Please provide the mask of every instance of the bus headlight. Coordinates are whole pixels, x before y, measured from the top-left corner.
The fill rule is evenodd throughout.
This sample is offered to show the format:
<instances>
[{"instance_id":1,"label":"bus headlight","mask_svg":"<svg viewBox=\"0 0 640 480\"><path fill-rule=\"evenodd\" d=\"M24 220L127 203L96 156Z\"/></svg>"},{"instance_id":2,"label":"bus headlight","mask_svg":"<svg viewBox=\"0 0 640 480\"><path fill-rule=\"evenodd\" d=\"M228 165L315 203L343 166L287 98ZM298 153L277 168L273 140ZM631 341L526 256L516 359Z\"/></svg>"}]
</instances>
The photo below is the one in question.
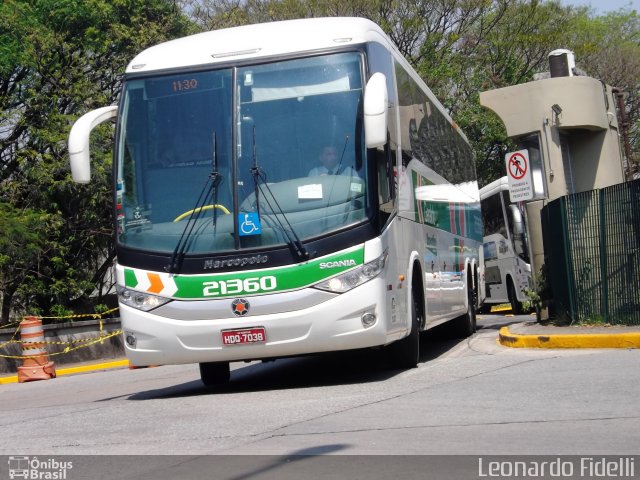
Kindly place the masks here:
<instances>
[{"instance_id":1,"label":"bus headlight","mask_svg":"<svg viewBox=\"0 0 640 480\"><path fill-rule=\"evenodd\" d=\"M137 291L118 286L117 288L118 298L120 302L128 306L144 311L149 311L162 305L170 301L171 299Z\"/></svg>"},{"instance_id":2,"label":"bus headlight","mask_svg":"<svg viewBox=\"0 0 640 480\"><path fill-rule=\"evenodd\" d=\"M379 275L383 271L387 256L386 250L380 257L357 268L337 276L314 285L314 288L335 293L344 293L358 286L363 284Z\"/></svg>"}]
</instances>

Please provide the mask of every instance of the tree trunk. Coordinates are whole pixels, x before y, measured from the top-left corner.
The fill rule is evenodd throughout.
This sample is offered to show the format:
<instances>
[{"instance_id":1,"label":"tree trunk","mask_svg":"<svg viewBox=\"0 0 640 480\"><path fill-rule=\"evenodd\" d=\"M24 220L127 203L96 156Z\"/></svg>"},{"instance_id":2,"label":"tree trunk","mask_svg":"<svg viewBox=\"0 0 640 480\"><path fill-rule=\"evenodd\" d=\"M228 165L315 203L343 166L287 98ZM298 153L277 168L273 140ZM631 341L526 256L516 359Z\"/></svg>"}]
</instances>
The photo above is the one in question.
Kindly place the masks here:
<instances>
[{"instance_id":1,"label":"tree trunk","mask_svg":"<svg viewBox=\"0 0 640 480\"><path fill-rule=\"evenodd\" d=\"M14 287L9 287L3 292L2 299L2 306L0 310L0 325L3 325L9 322L9 318L11 309L11 305L12 301L16 288Z\"/></svg>"}]
</instances>

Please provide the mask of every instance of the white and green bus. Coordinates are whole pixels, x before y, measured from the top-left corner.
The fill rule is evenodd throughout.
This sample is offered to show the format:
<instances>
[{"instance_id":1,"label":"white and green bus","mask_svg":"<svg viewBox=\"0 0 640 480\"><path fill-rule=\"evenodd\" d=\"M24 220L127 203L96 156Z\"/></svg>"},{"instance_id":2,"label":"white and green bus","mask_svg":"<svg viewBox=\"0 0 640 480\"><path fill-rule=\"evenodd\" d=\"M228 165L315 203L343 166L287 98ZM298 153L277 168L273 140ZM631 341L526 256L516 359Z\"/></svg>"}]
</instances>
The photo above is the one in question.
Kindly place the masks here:
<instances>
[{"instance_id":1,"label":"white and green bus","mask_svg":"<svg viewBox=\"0 0 640 480\"><path fill-rule=\"evenodd\" d=\"M415 367L419 360L419 332L451 320L457 334L468 337L475 329L482 223L473 156L468 141L438 101L377 25L361 18L323 18L259 24L197 34L151 47L135 57L126 69L120 104L88 112L73 125L69 139L71 169L76 182L90 181L89 135L99 123L115 118L114 187L118 295L127 356L133 366L199 363L202 381L210 387L230 380L229 362L268 359L320 352L377 347L388 353L391 365L398 368Z\"/></svg>"},{"instance_id":2,"label":"white and green bus","mask_svg":"<svg viewBox=\"0 0 640 480\"><path fill-rule=\"evenodd\" d=\"M480 190L481 205L484 229L483 246L485 298L484 299L484 310L493 305L509 303L515 315L524 313L523 303L528 300L525 290L533 288L532 272L529 258L528 233L524 206L510 201L508 180L506 176L487 185Z\"/></svg>"}]
</instances>

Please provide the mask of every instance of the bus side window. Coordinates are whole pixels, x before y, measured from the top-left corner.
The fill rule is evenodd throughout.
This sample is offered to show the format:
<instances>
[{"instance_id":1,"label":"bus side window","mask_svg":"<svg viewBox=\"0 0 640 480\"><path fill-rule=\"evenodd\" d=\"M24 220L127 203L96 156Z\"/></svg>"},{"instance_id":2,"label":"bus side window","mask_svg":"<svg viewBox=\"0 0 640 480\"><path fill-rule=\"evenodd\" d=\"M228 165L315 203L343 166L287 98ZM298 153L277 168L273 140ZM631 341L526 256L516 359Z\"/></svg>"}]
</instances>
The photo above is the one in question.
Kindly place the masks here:
<instances>
[{"instance_id":1,"label":"bus side window","mask_svg":"<svg viewBox=\"0 0 640 480\"><path fill-rule=\"evenodd\" d=\"M393 176L393 165L389 153L389 140L385 145L376 149L375 153L378 182L379 207L380 211L386 214L390 214L393 210L393 201L395 197L395 184Z\"/></svg>"}]
</instances>

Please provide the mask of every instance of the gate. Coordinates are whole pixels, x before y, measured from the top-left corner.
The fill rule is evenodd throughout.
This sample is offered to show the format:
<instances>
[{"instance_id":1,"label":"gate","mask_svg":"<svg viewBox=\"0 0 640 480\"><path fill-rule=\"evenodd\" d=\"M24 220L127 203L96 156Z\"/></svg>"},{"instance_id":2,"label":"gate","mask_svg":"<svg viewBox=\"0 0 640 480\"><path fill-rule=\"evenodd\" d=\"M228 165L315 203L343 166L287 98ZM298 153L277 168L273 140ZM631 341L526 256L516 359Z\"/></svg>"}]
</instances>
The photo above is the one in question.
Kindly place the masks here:
<instances>
[{"instance_id":1,"label":"gate","mask_svg":"<svg viewBox=\"0 0 640 480\"><path fill-rule=\"evenodd\" d=\"M578 193L555 199L541 210L545 255L545 261L556 314L573 322L586 320L614 324L640 325L640 179L602 189Z\"/></svg>"}]
</instances>

